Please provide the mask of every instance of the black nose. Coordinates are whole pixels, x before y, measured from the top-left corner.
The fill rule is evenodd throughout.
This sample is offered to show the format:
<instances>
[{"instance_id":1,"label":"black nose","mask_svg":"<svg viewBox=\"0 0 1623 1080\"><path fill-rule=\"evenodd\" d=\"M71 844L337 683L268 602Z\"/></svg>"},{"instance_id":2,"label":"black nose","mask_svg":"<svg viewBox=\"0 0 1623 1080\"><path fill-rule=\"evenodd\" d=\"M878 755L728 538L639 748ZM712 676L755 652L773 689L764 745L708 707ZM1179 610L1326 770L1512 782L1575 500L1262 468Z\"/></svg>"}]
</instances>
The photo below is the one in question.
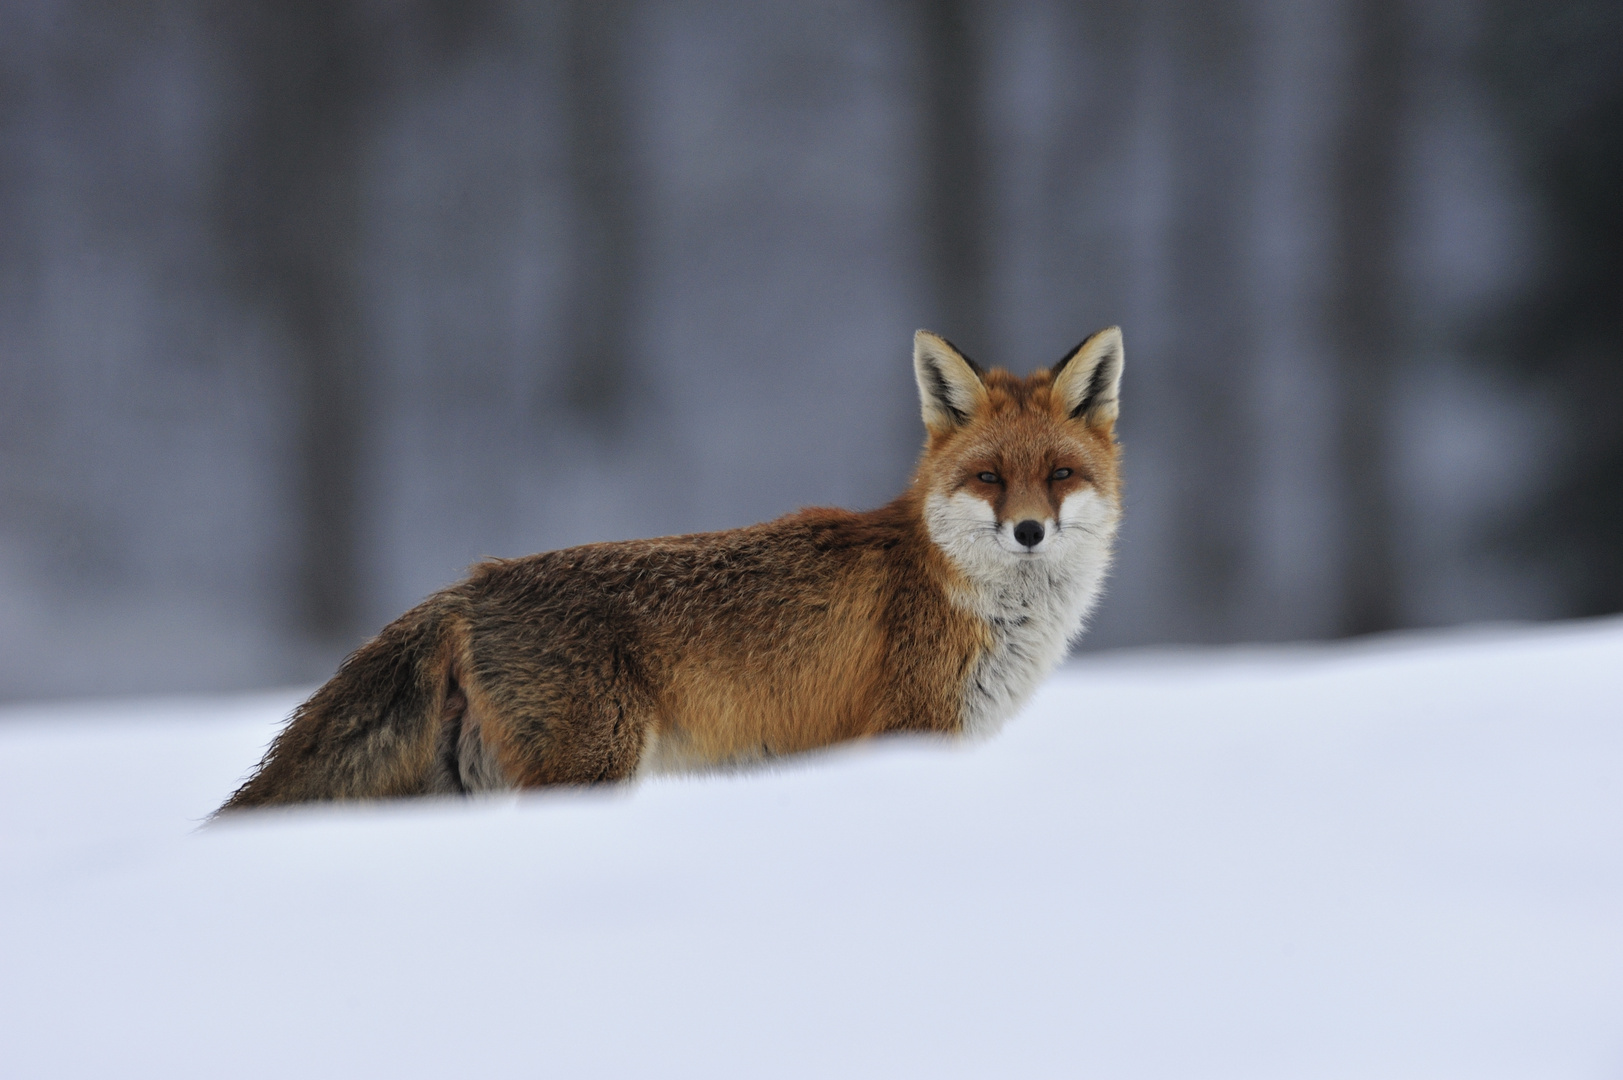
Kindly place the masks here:
<instances>
[{"instance_id":1,"label":"black nose","mask_svg":"<svg viewBox=\"0 0 1623 1080\"><path fill-rule=\"evenodd\" d=\"M1038 521L1028 519L1017 524L1014 529L1014 538L1021 544L1029 548L1034 547L1041 542L1044 536L1044 528Z\"/></svg>"}]
</instances>

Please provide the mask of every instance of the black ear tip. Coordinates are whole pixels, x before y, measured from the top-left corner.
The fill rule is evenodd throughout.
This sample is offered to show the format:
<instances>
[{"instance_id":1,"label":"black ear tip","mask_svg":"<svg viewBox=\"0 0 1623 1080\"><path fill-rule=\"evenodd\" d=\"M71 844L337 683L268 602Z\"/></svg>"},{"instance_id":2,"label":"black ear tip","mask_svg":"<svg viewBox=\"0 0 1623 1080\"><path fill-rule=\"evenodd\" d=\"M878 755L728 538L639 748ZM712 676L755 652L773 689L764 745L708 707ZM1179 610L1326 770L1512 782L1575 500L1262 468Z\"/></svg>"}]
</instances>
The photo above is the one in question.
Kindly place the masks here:
<instances>
[{"instance_id":1,"label":"black ear tip","mask_svg":"<svg viewBox=\"0 0 1623 1080\"><path fill-rule=\"evenodd\" d=\"M1056 377L1090 343L1105 335L1111 335L1114 339L1107 357L1120 361L1121 354L1121 332L1119 326L1112 325L1090 334L1069 351L1062 360L1055 364L1051 370Z\"/></svg>"}]
</instances>

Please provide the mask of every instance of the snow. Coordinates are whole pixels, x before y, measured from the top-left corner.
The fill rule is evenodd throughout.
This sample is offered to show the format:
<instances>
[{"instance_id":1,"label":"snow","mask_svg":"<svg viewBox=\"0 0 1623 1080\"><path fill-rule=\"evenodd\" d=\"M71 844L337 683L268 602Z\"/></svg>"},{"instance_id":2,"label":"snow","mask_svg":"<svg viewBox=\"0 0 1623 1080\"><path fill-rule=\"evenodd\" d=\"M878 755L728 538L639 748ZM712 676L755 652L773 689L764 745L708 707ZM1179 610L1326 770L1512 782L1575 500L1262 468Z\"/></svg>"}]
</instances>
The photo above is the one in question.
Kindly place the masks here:
<instances>
[{"instance_id":1,"label":"snow","mask_svg":"<svg viewBox=\"0 0 1623 1080\"><path fill-rule=\"evenodd\" d=\"M997 739L965 748L906 741L836 751L775 772L655 782L630 791L298 810L197 827L239 779L299 695L5 708L0 721L0 1074L9 1077L1050 1076L1129 1077L1618 1077L1623 1062L1623 620L1402 638L1357 645L1104 655L1066 668Z\"/></svg>"}]
</instances>

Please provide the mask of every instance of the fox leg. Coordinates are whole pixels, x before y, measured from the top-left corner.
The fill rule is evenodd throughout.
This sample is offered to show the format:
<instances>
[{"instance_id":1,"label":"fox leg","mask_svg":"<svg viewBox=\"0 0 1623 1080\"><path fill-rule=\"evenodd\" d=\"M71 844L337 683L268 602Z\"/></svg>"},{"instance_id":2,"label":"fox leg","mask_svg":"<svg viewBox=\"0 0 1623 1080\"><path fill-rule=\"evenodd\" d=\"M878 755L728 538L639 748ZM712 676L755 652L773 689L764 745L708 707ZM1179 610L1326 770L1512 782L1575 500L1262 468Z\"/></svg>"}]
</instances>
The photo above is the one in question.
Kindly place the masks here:
<instances>
[{"instance_id":1,"label":"fox leg","mask_svg":"<svg viewBox=\"0 0 1623 1080\"><path fill-rule=\"evenodd\" d=\"M467 691L453 679L446 690L437 719L438 735L434 764L425 785L425 792L443 794L506 789L514 786L505 776L484 736L484 718L480 711L471 705Z\"/></svg>"},{"instance_id":2,"label":"fox leg","mask_svg":"<svg viewBox=\"0 0 1623 1080\"><path fill-rule=\"evenodd\" d=\"M563 785L583 785L628 780L634 775L648 742L654 714L650 697L622 686L599 694L524 695L515 700L498 701L475 685L459 685L448 696L441 736L442 771L450 773L454 764L454 790L469 792Z\"/></svg>"}]
</instances>

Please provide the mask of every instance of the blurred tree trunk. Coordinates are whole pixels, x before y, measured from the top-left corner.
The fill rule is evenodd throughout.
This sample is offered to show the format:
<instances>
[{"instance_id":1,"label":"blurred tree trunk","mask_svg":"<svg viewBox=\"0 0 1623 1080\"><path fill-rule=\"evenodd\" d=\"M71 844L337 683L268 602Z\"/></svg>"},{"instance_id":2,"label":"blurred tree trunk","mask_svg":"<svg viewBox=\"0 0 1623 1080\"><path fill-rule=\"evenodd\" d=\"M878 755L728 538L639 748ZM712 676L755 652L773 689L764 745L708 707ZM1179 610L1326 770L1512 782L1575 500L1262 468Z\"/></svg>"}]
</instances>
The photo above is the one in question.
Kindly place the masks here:
<instances>
[{"instance_id":1,"label":"blurred tree trunk","mask_svg":"<svg viewBox=\"0 0 1623 1080\"><path fill-rule=\"evenodd\" d=\"M247 108L227 153L220 186L224 230L247 299L268 309L286 336L292 368L298 530L295 605L297 622L306 633L320 640L344 639L354 632L358 614L358 521L362 346L356 276L359 217L358 150L361 102L369 81L367 36L360 3L341 0L288 0L282 3L234 5L220 10L241 57Z\"/></svg>"},{"instance_id":2,"label":"blurred tree trunk","mask_svg":"<svg viewBox=\"0 0 1623 1080\"><path fill-rule=\"evenodd\" d=\"M566 36L567 153L572 206L572 268L564 332L566 356L565 399L571 408L603 420L613 420L627 396L634 326L636 235L630 122L627 103L630 74L623 60L626 31L633 13L632 0L573 0L568 9Z\"/></svg>"},{"instance_id":3,"label":"blurred tree trunk","mask_svg":"<svg viewBox=\"0 0 1623 1080\"><path fill-rule=\"evenodd\" d=\"M361 463L365 426L366 341L360 296L361 156L367 112L398 72L391 62L411 42L427 43L415 58L441 61L463 45L489 12L487 5L469 0L433 0L382 7L359 0L280 0L229 5L214 10L239 59L245 106L223 152L217 203L229 258L247 302L264 308L284 332L290 355L295 449L294 476L298 526L294 598L295 617L302 631L316 640L351 645L361 627L360 525L363 502Z\"/></svg>"},{"instance_id":4,"label":"blurred tree trunk","mask_svg":"<svg viewBox=\"0 0 1623 1080\"><path fill-rule=\"evenodd\" d=\"M1177 378L1169 388L1179 465L1172 532L1180 595L1187 604L1192 635L1201 640L1232 640L1244 630L1249 601L1248 553L1254 549L1257 476L1251 407L1255 378L1251 349L1254 306L1249 292L1258 91L1256 33L1244 6L1172 3L1161 9L1159 19L1170 54L1166 93L1170 115L1172 200L1166 250L1166 355L1154 359Z\"/></svg>"},{"instance_id":5,"label":"blurred tree trunk","mask_svg":"<svg viewBox=\"0 0 1623 1080\"><path fill-rule=\"evenodd\" d=\"M1475 343L1526 381L1527 389L1562 409L1560 423L1567 450L1530 504L1516 507L1499 542L1504 552L1560 582L1562 611L1588 616L1623 610L1623 308L1623 84L1623 7L1614 0L1568 0L1557 8L1530 0L1487 0L1482 70L1517 148L1524 179L1540 203L1543 256L1525 292L1474 329Z\"/></svg>"},{"instance_id":6,"label":"blurred tree trunk","mask_svg":"<svg viewBox=\"0 0 1623 1080\"><path fill-rule=\"evenodd\" d=\"M1400 587L1394 549L1391 441L1395 356L1407 341L1407 324L1401 304L1398 253L1401 189L1401 143L1406 115L1408 73L1404 45L1409 32L1404 0L1363 0L1350 6L1348 101L1333 179L1337 246L1331 336L1339 372L1340 429L1337 447L1344 505L1341 633L1352 635L1395 628L1401 620Z\"/></svg>"},{"instance_id":7,"label":"blurred tree trunk","mask_svg":"<svg viewBox=\"0 0 1623 1080\"><path fill-rule=\"evenodd\" d=\"M989 212L986 169L988 153L981 127L982 57L976 39L986 32L971 0L920 0L918 10L923 86L925 255L933 305L930 328L948 337L974 356L991 347L987 303Z\"/></svg>"}]
</instances>

